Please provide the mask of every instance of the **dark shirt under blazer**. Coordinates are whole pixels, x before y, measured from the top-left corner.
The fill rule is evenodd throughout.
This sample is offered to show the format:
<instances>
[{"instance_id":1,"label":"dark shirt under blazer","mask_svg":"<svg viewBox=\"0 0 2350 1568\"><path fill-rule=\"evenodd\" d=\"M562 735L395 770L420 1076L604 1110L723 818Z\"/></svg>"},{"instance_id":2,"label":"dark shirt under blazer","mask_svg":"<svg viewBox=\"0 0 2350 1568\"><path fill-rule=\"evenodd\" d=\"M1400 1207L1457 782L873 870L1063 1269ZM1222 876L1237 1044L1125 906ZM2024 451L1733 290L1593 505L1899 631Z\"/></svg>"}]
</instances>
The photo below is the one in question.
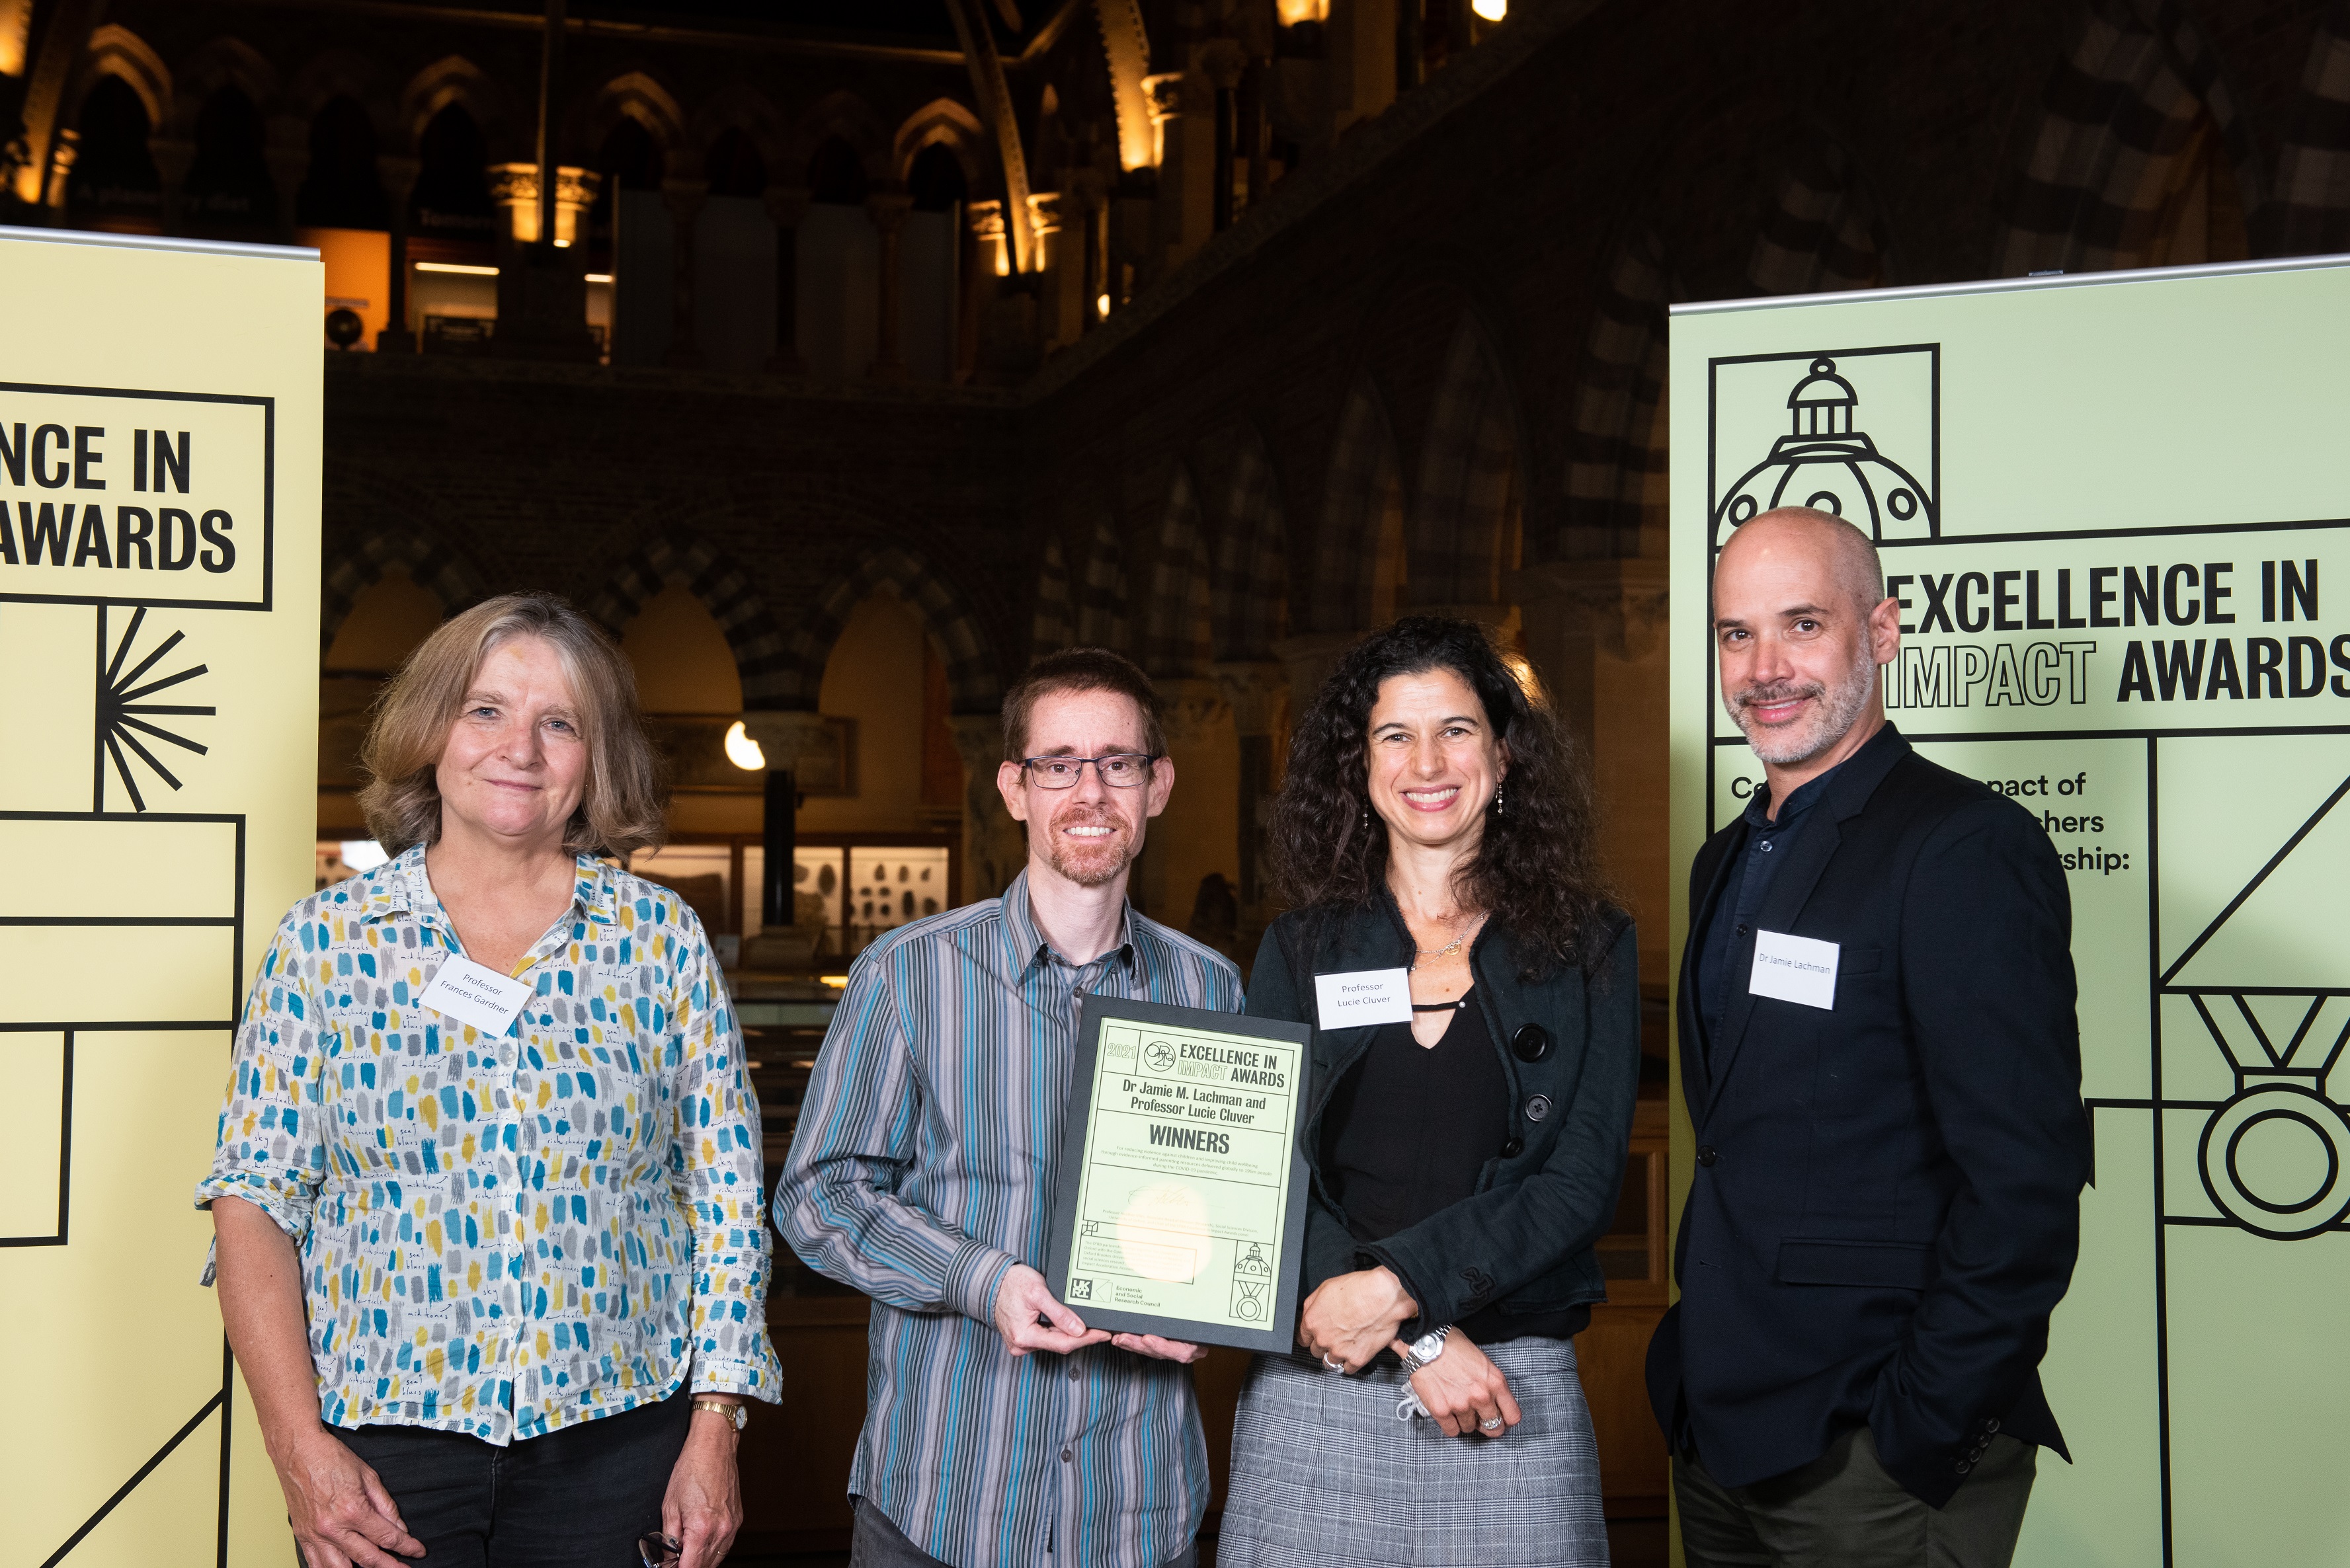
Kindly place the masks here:
<instances>
[{"instance_id":1,"label":"dark shirt under blazer","mask_svg":"<svg viewBox=\"0 0 2350 1568\"><path fill-rule=\"evenodd\" d=\"M2036 1371L2077 1253L2079 1191L2089 1171L2088 1128L2082 1105L2066 875L2040 825L2012 800L1918 756L1890 724L1835 772L1754 916L1730 943L1730 1001L1709 1050L1701 1048L1693 962L1750 828L1742 817L1708 840L1693 864L1678 1018L1683 1086L1699 1150L1675 1255L1681 1296L1651 1342L1648 1380L1659 1421L1724 1486L1747 1485L1815 1459L1842 1431L1866 1424L1887 1473L1937 1508L1956 1491L1994 1431L2065 1452ZM1758 929L1835 942L1841 948L1832 1011L1750 993L1745 984Z\"/></svg>"},{"instance_id":2,"label":"dark shirt under blazer","mask_svg":"<svg viewBox=\"0 0 2350 1568\"><path fill-rule=\"evenodd\" d=\"M1401 1329L1406 1340L1492 1307L1515 1334L1568 1337L1585 1326L1590 1304L1607 1298L1596 1246L1614 1222L1638 1085L1639 1049L1636 937L1629 918L1610 910L1605 958L1589 976L1575 966L1554 967L1540 981L1524 981L1512 939L1490 921L1470 949L1475 1005L1509 1079L1508 1133L1484 1163L1473 1195L1377 1242L1357 1242L1324 1170L1324 1117L1336 1087L1362 1060L1380 1025L1320 1029L1315 975L1409 967L1416 946L1391 897L1381 888L1372 907L1342 913L1299 909L1277 918L1261 944L1247 993L1249 1014L1314 1023L1307 1122L1302 1145L1311 1174L1301 1299L1332 1276L1383 1264L1398 1274L1422 1311Z\"/></svg>"}]
</instances>

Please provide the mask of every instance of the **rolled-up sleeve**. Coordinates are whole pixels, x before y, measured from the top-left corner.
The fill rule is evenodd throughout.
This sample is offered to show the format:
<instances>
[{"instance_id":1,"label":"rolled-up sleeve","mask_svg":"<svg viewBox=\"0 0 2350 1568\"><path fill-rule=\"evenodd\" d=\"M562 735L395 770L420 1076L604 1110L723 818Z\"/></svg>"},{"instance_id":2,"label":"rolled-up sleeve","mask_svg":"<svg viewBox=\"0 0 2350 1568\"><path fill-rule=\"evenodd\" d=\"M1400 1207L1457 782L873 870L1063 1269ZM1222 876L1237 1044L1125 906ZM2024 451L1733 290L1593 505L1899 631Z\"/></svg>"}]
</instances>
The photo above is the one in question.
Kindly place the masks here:
<instances>
[{"instance_id":1,"label":"rolled-up sleeve","mask_svg":"<svg viewBox=\"0 0 2350 1568\"><path fill-rule=\"evenodd\" d=\"M324 1016L308 989L310 966L328 963L322 951L326 935L297 909L280 926L264 960L237 1030L231 1080L218 1123L215 1151L210 1173L195 1187L195 1207L203 1210L223 1197L241 1199L265 1210L287 1235L300 1241L310 1231L317 1191L326 1175L326 1140L321 1093L325 1055Z\"/></svg>"},{"instance_id":2,"label":"rolled-up sleeve","mask_svg":"<svg viewBox=\"0 0 2350 1568\"><path fill-rule=\"evenodd\" d=\"M766 1329L764 1307L773 1266L764 1209L760 1113L748 1075L740 1027L702 929L688 912L677 938L686 950L679 962L676 1023L679 1043L671 1164L671 1182L693 1217L694 1249L692 1392L737 1393L779 1402L781 1374Z\"/></svg>"}]
</instances>

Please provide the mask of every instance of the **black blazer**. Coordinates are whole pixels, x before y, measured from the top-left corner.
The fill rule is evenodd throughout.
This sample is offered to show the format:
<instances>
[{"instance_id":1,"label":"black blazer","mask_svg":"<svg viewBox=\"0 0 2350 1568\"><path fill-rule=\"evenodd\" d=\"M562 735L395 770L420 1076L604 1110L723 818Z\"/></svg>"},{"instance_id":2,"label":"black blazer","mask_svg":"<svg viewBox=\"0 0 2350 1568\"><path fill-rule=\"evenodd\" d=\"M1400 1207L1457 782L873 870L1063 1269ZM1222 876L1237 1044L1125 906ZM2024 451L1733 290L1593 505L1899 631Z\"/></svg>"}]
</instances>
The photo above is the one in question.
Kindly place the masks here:
<instances>
[{"instance_id":1,"label":"black blazer","mask_svg":"<svg viewBox=\"0 0 2350 1568\"><path fill-rule=\"evenodd\" d=\"M1745 1485L1810 1462L1844 1430L1866 1425L1887 1473L1931 1506L1948 1501L1994 1431L2065 1452L2035 1370L2078 1251L2078 1195L2089 1171L2088 1123L2082 1105L2066 875L2039 823L2013 801L1918 756L1890 726L1836 772L1777 869L1755 927L1841 944L1832 1011L1752 994L1745 988L1755 937L1739 933L1729 950L1730 1004L1710 1052L1700 1045L1695 967L1704 931L1748 833L1742 820L1712 836L1695 858L1678 1007L1682 1075L1699 1161L1678 1236L1675 1274L1683 1293L1652 1339L1647 1373L1653 1407L1667 1432L1693 1442L1709 1473L1724 1485Z\"/></svg>"},{"instance_id":2,"label":"black blazer","mask_svg":"<svg viewBox=\"0 0 2350 1568\"><path fill-rule=\"evenodd\" d=\"M1315 974L1408 967L1415 944L1384 888L1375 907L1343 914L1292 910L1268 928L1252 972L1246 1012L1314 1024L1304 1150L1311 1171L1301 1298L1330 1278L1359 1269L1358 1253L1393 1269L1422 1310L1401 1332L1408 1340L1490 1305L1529 1321L1528 1333L1556 1333L1562 1316L1587 1317L1587 1305L1607 1296L1595 1246L1614 1222L1638 1085L1639 1035L1636 939L1630 919L1618 912L1607 961L1590 978L1573 967L1555 968L1540 982L1523 982L1511 941L1489 921L1471 950L1475 993L1512 1085L1511 1134L1483 1167L1474 1195L1377 1244L1355 1241L1320 1170L1323 1116L1334 1089L1367 1052L1377 1026L1319 1029Z\"/></svg>"}]
</instances>

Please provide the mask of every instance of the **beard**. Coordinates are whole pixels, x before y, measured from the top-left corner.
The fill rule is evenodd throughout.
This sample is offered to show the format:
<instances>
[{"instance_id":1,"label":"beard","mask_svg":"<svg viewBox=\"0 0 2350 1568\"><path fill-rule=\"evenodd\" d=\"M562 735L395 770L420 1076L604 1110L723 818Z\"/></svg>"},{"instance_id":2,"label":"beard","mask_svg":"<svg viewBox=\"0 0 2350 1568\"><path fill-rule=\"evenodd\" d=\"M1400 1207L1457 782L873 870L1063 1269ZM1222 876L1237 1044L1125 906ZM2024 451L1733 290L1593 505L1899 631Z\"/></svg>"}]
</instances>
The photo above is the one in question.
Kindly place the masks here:
<instances>
[{"instance_id":1,"label":"beard","mask_svg":"<svg viewBox=\"0 0 2350 1568\"><path fill-rule=\"evenodd\" d=\"M1835 745L1849 732L1873 694L1877 670L1871 649L1864 639L1845 676L1831 685L1816 681L1780 681L1761 683L1723 694L1724 707L1747 738L1758 758L1768 764L1785 766L1802 764ZM1782 730L1766 729L1751 716L1751 708L1794 698L1816 699L1810 720Z\"/></svg>"},{"instance_id":2,"label":"beard","mask_svg":"<svg viewBox=\"0 0 2350 1568\"><path fill-rule=\"evenodd\" d=\"M1044 860L1055 873L1079 887L1093 888L1108 884L1125 872L1133 858L1132 838L1122 817L1095 806L1074 804L1042 825ZM1101 826L1111 830L1107 836L1089 841L1068 837L1065 829L1084 826Z\"/></svg>"}]
</instances>

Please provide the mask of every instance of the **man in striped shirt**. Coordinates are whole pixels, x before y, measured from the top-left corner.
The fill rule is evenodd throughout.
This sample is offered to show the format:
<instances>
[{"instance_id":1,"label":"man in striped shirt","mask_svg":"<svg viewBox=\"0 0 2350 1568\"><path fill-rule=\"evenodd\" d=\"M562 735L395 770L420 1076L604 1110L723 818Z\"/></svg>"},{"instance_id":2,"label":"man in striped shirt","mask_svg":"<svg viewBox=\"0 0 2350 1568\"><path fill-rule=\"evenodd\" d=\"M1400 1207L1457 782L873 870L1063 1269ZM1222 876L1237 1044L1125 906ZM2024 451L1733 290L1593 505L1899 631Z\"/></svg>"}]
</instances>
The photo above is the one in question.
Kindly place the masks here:
<instances>
[{"instance_id":1,"label":"man in striped shirt","mask_svg":"<svg viewBox=\"0 0 2350 1568\"><path fill-rule=\"evenodd\" d=\"M1243 991L1228 961L1128 908L1128 874L1175 782L1151 682L1123 657L1084 648L1042 659L1005 696L999 786L1013 817L1027 825L1028 863L1003 896L897 929L859 956L816 1068L772 1209L779 1230L804 1262L872 1296L868 1417L850 1475L857 1568L1130 1568L1190 1567L1210 1481L1189 1364L1205 1353L1185 1343L1088 1329L1042 1278L1077 1040L1078 998L1088 993L1238 1012Z\"/></svg>"}]
</instances>

